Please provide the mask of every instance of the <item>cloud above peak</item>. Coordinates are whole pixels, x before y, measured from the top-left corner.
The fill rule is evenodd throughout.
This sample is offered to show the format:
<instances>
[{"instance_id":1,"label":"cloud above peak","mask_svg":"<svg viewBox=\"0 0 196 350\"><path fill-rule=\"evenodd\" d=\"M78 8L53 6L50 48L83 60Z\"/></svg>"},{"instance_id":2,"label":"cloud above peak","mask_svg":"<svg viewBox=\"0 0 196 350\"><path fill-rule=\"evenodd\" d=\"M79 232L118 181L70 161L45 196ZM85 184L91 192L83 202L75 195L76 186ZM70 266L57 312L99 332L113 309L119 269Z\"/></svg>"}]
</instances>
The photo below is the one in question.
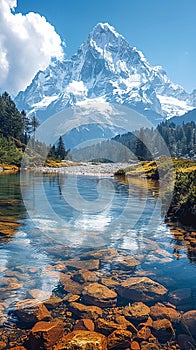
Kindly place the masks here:
<instances>
[{"instance_id":1,"label":"cloud above peak","mask_svg":"<svg viewBox=\"0 0 196 350\"><path fill-rule=\"evenodd\" d=\"M45 17L33 12L28 13L24 15L20 13L15 13L14 10L17 6L17 0L0 0L0 90L1 92L5 90L14 95L19 91L25 89L30 83L37 71L45 69L51 61L52 58L63 59L63 43L60 37L56 32L54 27L48 22Z\"/></svg>"}]
</instances>

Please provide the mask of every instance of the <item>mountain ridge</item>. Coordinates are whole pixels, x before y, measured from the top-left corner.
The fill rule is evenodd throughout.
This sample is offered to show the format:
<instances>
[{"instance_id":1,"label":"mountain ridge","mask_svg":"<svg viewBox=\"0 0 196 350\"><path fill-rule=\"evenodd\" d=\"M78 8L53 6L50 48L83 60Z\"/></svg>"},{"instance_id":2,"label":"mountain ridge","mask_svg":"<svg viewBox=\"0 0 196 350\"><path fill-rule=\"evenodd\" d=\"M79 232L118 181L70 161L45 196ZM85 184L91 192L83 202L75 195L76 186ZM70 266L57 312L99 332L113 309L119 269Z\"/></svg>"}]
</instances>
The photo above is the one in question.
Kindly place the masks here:
<instances>
[{"instance_id":1,"label":"mountain ridge","mask_svg":"<svg viewBox=\"0 0 196 350\"><path fill-rule=\"evenodd\" d=\"M119 104L127 106L146 116L156 123L167 118L183 115L190 110L196 107L196 93L193 91L190 95L179 85L174 83L168 78L164 69L160 66L151 66L141 51L137 50L135 47L131 47L124 37L115 30L112 26L107 23L98 23L93 29L86 40L72 57L61 62L57 60L53 62L47 67L45 71L39 71L25 91L19 92L15 99L16 104L19 109L25 109L28 114L36 114L41 121L46 119L53 114L67 108L76 105L80 105L81 102L96 99L102 97L106 102Z\"/></svg>"}]
</instances>

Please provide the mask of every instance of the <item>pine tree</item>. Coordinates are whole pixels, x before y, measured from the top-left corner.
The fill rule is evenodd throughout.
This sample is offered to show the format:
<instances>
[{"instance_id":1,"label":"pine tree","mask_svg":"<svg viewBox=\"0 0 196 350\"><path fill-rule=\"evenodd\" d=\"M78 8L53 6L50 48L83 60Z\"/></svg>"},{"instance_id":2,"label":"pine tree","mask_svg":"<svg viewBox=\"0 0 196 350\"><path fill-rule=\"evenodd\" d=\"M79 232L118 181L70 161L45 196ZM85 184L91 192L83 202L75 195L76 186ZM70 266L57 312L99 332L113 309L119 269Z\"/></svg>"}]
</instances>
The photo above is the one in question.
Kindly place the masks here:
<instances>
[{"instance_id":1,"label":"pine tree","mask_svg":"<svg viewBox=\"0 0 196 350\"><path fill-rule=\"evenodd\" d=\"M152 160L152 156L147 146L145 145L148 145L147 138L147 129L145 132L143 128L141 128L137 139L136 142L136 149L135 153L136 157L140 160Z\"/></svg>"},{"instance_id":2,"label":"pine tree","mask_svg":"<svg viewBox=\"0 0 196 350\"><path fill-rule=\"evenodd\" d=\"M20 140L21 140L23 133L23 129L22 116L20 112L19 112L11 98L7 92L4 92L0 97L0 130L2 134L3 135L7 137L11 136Z\"/></svg>"},{"instance_id":3,"label":"pine tree","mask_svg":"<svg viewBox=\"0 0 196 350\"><path fill-rule=\"evenodd\" d=\"M40 124L38 119L37 119L35 115L32 117L32 118L30 123L32 132L35 134L35 132L37 128Z\"/></svg>"},{"instance_id":4,"label":"pine tree","mask_svg":"<svg viewBox=\"0 0 196 350\"><path fill-rule=\"evenodd\" d=\"M38 119L37 119L35 115L32 117L30 124L31 126L31 132L33 132L33 148L35 148L35 133L37 128L40 124Z\"/></svg>"},{"instance_id":5,"label":"pine tree","mask_svg":"<svg viewBox=\"0 0 196 350\"><path fill-rule=\"evenodd\" d=\"M60 160L66 159L65 158L65 157L67 154L64 144L62 137L60 136L57 144L56 151L56 158Z\"/></svg>"},{"instance_id":6,"label":"pine tree","mask_svg":"<svg viewBox=\"0 0 196 350\"><path fill-rule=\"evenodd\" d=\"M48 153L48 158L52 159L56 159L56 148L54 144L51 148L51 145Z\"/></svg>"}]
</instances>

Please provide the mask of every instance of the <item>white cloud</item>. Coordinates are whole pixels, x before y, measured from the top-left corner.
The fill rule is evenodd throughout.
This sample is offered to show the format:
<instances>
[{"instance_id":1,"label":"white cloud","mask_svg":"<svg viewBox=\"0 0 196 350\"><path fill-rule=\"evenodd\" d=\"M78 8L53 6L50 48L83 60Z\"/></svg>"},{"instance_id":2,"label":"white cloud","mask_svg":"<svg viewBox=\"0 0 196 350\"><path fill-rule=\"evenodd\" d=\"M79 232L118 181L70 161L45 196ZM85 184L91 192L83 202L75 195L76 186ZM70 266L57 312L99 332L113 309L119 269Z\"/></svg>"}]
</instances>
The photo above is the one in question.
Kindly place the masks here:
<instances>
[{"instance_id":1,"label":"white cloud","mask_svg":"<svg viewBox=\"0 0 196 350\"><path fill-rule=\"evenodd\" d=\"M78 97L82 96L86 96L88 91L88 89L87 89L82 81L76 81L74 80L67 86L66 91L68 93L72 93L76 96Z\"/></svg>"},{"instance_id":2,"label":"white cloud","mask_svg":"<svg viewBox=\"0 0 196 350\"><path fill-rule=\"evenodd\" d=\"M54 27L46 21L45 17L33 12L27 13L25 16L20 13L13 13L17 5L17 0L0 0L0 90L2 91L7 90L10 94L15 94L19 91L25 89L39 69L40 71L46 68L50 62L52 57L55 57L59 59L63 59L63 44L60 37L56 32Z\"/></svg>"}]
</instances>

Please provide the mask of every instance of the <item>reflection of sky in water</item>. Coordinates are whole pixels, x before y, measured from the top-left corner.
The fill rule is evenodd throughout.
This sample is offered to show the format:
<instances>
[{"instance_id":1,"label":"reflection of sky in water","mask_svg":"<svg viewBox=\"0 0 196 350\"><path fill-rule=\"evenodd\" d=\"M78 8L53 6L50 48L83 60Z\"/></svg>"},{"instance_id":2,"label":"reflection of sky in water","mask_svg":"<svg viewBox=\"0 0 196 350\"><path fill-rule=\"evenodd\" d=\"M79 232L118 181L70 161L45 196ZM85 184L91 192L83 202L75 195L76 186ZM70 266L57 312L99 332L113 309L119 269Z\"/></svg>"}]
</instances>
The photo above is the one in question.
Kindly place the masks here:
<instances>
[{"instance_id":1,"label":"reflection of sky in water","mask_svg":"<svg viewBox=\"0 0 196 350\"><path fill-rule=\"evenodd\" d=\"M109 210L105 210L103 211L105 212L92 215L94 214L84 214L86 213L81 214L73 224L74 228L86 231L93 231L104 232L106 228L110 223L112 219L111 215Z\"/></svg>"},{"instance_id":2,"label":"reflection of sky in water","mask_svg":"<svg viewBox=\"0 0 196 350\"><path fill-rule=\"evenodd\" d=\"M66 201L65 190L74 193L67 176L61 179L60 185L58 176L44 176L43 187L40 175L35 175L35 179L27 177L24 181L23 197L28 208L30 216L21 220L24 224L10 241L1 244L0 265L0 278L4 277L4 267L13 270L18 266L29 267L38 267L38 272L33 277L29 276L22 289L10 294L10 299L16 300L24 297L27 290L35 288L51 291L58 284L58 275L53 275L46 272L49 265L53 265L55 261L52 251L55 246L63 246L67 244L74 248L74 256L84 248L95 248L112 247L125 249L134 254L142 254L149 268L154 269L155 263L152 258L160 254L164 257L156 242L166 249L173 261L166 265L162 264L157 273L174 276L179 272L179 263L182 266L179 283L188 286L192 283L193 267L189 264L185 253L180 262L174 260L172 255L173 249L170 230L164 225L160 215L160 203L157 196L153 194L152 189L142 188L133 184L121 183L111 178L112 186L103 186L104 192L104 200L109 197L109 202L102 211L90 213L83 210L77 210L69 205ZM98 178L78 177L78 190L81 196L90 201L99 199L97 191Z\"/></svg>"},{"instance_id":3,"label":"reflection of sky in water","mask_svg":"<svg viewBox=\"0 0 196 350\"><path fill-rule=\"evenodd\" d=\"M15 236L13 240L7 243L6 247L1 249L0 262L1 271L4 272L4 268L12 270L17 270L18 267L24 268L24 270L28 269L33 267L38 269L38 274L33 276L25 276L25 273L23 273L24 277L24 281L22 279L23 287L14 291L10 291L9 296L9 303L14 303L19 300L24 298L26 292L30 289L34 288L34 282L37 283L37 288L47 291L51 292L55 287L58 283L59 279L58 276L49 276L44 273L44 270L48 265L51 261L42 247L38 247L32 242L32 238L28 238L28 234L20 230ZM4 277L3 273L0 273L0 279Z\"/></svg>"},{"instance_id":4,"label":"reflection of sky in water","mask_svg":"<svg viewBox=\"0 0 196 350\"><path fill-rule=\"evenodd\" d=\"M43 234L59 243L86 247L95 245L96 247L105 245L110 246L126 246L125 240L128 246L137 247L138 231L142 232L142 227L150 225L151 229L160 222L160 204L157 196L153 197L152 192L146 186L140 187L133 184L121 183L114 179L104 179L95 177L69 176L60 174L55 176L44 176L42 181L42 177L38 175L27 177L26 181L30 181L31 185L25 188L23 192L23 198L29 214L35 226L39 228ZM141 239L141 232L138 238Z\"/></svg>"},{"instance_id":5,"label":"reflection of sky in water","mask_svg":"<svg viewBox=\"0 0 196 350\"><path fill-rule=\"evenodd\" d=\"M106 182L95 177L73 177L78 181L72 181L73 176L57 176L53 178L44 177L42 185L41 178L31 179L32 183L31 187L24 191L23 196L28 211L34 223L41 231L59 242L76 245L92 246L100 241L101 246L106 245L113 243L116 235L118 241L120 234L123 238L129 230L144 225L148 225L148 222L151 217L156 205L156 201L150 197L147 188L140 189L135 186L130 187L126 184L120 184L117 180L111 179Z\"/></svg>"}]
</instances>

